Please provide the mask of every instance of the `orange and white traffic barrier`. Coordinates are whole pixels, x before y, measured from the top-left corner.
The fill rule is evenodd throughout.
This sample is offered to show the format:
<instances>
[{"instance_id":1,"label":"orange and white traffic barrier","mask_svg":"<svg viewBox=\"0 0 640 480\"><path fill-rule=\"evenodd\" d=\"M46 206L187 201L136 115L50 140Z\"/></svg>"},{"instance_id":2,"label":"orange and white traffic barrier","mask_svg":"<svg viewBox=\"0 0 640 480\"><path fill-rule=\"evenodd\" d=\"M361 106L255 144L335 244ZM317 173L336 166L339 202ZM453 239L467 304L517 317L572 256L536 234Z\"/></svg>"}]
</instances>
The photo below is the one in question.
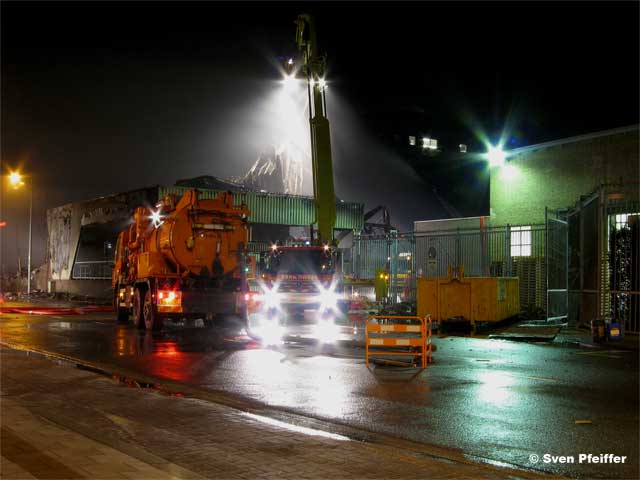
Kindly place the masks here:
<instances>
[{"instance_id":1,"label":"orange and white traffic barrier","mask_svg":"<svg viewBox=\"0 0 640 480\"><path fill-rule=\"evenodd\" d=\"M428 363L432 363L431 324L431 317L405 316L374 315L367 318L365 347L366 357L366 364L368 368L370 357L382 357L395 356L420 358L420 365L422 369L427 368ZM394 362L393 363L416 365L415 362Z\"/></svg>"}]
</instances>

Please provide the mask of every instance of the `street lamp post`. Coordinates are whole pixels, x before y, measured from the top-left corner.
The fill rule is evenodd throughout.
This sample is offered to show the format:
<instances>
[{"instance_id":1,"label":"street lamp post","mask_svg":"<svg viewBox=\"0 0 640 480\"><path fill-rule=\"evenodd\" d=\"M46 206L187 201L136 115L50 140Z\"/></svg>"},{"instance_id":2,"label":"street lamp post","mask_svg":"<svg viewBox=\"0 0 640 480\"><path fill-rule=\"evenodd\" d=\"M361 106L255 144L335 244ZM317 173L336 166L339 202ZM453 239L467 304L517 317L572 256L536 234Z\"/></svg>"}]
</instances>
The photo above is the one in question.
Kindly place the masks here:
<instances>
[{"instance_id":1,"label":"street lamp post","mask_svg":"<svg viewBox=\"0 0 640 480\"><path fill-rule=\"evenodd\" d=\"M32 218L33 196L33 184L32 181L29 189L30 191L29 218L29 222L28 245L28 261L27 284L27 295L30 295L31 291L31 266L32 244Z\"/></svg>"},{"instance_id":2,"label":"street lamp post","mask_svg":"<svg viewBox=\"0 0 640 480\"><path fill-rule=\"evenodd\" d=\"M29 206L29 219L28 242L28 259L27 266L28 270L27 275L27 294L30 295L31 291L31 264L32 242L32 227L33 193L33 182L31 179L31 183L29 186L30 199ZM31 177L25 177L16 171L9 174L9 181L15 190L26 184L22 179Z\"/></svg>"}]
</instances>

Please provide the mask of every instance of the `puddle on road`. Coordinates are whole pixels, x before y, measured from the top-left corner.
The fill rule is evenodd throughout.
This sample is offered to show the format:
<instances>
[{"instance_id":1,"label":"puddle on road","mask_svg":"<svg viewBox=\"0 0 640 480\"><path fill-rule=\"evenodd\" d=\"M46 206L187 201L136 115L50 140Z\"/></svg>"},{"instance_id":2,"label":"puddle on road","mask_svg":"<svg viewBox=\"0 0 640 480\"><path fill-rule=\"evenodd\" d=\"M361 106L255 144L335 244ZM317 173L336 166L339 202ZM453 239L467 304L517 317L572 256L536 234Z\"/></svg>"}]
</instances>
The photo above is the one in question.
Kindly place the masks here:
<instances>
[{"instance_id":1,"label":"puddle on road","mask_svg":"<svg viewBox=\"0 0 640 480\"><path fill-rule=\"evenodd\" d=\"M512 364L513 362L512 360L502 359L470 359L468 360L483 363L490 365Z\"/></svg>"},{"instance_id":2,"label":"puddle on road","mask_svg":"<svg viewBox=\"0 0 640 480\"><path fill-rule=\"evenodd\" d=\"M60 321L62 322L53 322L49 323L49 327L52 328L72 329L72 323L70 322L66 322Z\"/></svg>"}]
</instances>

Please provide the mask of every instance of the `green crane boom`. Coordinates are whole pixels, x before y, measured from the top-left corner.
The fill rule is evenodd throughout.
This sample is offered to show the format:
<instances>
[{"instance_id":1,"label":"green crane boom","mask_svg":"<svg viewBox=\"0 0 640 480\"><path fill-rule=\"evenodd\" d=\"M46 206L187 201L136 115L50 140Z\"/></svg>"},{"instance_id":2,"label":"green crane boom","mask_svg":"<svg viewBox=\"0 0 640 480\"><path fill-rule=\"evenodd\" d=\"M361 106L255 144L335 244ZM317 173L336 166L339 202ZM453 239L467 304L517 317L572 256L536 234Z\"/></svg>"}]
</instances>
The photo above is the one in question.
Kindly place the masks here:
<instances>
[{"instance_id":1,"label":"green crane boom","mask_svg":"<svg viewBox=\"0 0 640 480\"><path fill-rule=\"evenodd\" d=\"M325 82L326 64L326 55L318 55L315 25L310 15L304 14L298 16L297 21L296 41L302 57L301 71L307 78L307 85L309 100L309 115L311 138L312 166L316 221L318 228L317 243L334 243L333 232L336 221L336 211L329 122L326 115Z\"/></svg>"}]
</instances>

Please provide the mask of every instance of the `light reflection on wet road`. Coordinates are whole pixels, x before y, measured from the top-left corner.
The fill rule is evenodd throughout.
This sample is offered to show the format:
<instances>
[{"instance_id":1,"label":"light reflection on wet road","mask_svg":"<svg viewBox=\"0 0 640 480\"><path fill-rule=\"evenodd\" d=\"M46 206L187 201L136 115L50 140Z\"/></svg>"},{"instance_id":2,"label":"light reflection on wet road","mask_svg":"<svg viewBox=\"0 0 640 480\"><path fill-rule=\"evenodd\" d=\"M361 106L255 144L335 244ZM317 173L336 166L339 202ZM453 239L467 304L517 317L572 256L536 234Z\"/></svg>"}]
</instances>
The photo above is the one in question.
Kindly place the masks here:
<instances>
[{"instance_id":1,"label":"light reflection on wet road","mask_svg":"<svg viewBox=\"0 0 640 480\"><path fill-rule=\"evenodd\" d=\"M109 315L96 314L55 318L1 314L0 329L3 341L42 349L90 361L113 364L153 376L213 390L222 391L305 414L411 440L458 449L477 456L530 468L529 454L577 455L581 453L613 453L630 457L626 465L534 465L540 469L568 475L609 478L638 478L638 353L588 354L575 348L533 345L472 338L436 338L435 363L425 372L402 368L365 369L363 349L341 346L322 349L316 345L291 344L266 350L253 342L239 342L232 332L182 325L154 334L115 324ZM592 425L576 425L575 420L591 419Z\"/></svg>"}]
</instances>

